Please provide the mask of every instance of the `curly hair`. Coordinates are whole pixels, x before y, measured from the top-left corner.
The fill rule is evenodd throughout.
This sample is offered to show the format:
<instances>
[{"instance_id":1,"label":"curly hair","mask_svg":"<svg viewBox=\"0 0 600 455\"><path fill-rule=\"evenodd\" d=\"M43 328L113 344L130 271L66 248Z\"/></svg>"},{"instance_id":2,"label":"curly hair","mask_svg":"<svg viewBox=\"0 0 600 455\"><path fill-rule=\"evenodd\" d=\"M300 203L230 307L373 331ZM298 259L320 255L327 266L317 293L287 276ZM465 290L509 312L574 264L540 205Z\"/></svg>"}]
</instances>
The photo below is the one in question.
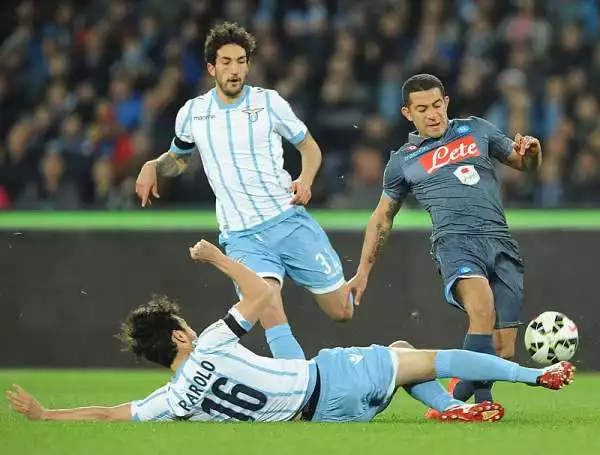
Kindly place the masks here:
<instances>
[{"instance_id":1,"label":"curly hair","mask_svg":"<svg viewBox=\"0 0 600 455\"><path fill-rule=\"evenodd\" d=\"M180 320L180 310L177 304L171 301L165 296L154 295L151 301L140 306L129 314L121 326L121 332L118 337L124 343L124 349L133 353L138 359L144 358L149 361L169 368L177 354L177 347L172 338L172 331L183 329Z\"/></svg>"},{"instance_id":2,"label":"curly hair","mask_svg":"<svg viewBox=\"0 0 600 455\"><path fill-rule=\"evenodd\" d=\"M235 44L245 49L248 60L254 53L256 49L256 41L254 37L242 27L235 23L225 22L211 29L206 39L204 49L204 56L206 62L214 65L216 63L217 51L223 46L229 44Z\"/></svg>"}]
</instances>

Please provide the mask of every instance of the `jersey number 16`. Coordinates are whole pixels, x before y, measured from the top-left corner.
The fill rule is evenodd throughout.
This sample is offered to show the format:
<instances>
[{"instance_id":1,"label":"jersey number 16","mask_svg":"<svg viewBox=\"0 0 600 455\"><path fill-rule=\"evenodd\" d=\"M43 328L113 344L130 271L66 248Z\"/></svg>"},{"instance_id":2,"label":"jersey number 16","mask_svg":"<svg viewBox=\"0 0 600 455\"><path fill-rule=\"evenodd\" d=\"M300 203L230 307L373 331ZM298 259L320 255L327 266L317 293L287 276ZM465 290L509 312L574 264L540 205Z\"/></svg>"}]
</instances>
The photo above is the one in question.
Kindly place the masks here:
<instances>
[{"instance_id":1,"label":"jersey number 16","mask_svg":"<svg viewBox=\"0 0 600 455\"><path fill-rule=\"evenodd\" d=\"M212 393L219 399L251 412L256 412L261 410L267 403L267 396L261 392L242 384L237 384L232 387L229 393L223 390L229 379L225 377L221 377L214 382L212 386ZM255 419L252 416L239 412L214 401L207 397L201 403L202 410L208 414L214 411L240 421L251 421ZM251 400L245 399L250 398Z\"/></svg>"}]
</instances>

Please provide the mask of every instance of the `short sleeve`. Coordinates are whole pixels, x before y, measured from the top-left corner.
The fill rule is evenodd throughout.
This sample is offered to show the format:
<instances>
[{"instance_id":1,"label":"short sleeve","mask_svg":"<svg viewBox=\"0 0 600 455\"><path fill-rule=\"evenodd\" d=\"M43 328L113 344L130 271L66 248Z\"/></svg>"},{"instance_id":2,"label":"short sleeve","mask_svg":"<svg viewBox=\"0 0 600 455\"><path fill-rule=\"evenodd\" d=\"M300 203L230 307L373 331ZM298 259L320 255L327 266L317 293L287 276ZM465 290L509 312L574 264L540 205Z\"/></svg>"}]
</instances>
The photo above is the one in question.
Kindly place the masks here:
<instances>
[{"instance_id":1,"label":"short sleeve","mask_svg":"<svg viewBox=\"0 0 600 455\"><path fill-rule=\"evenodd\" d=\"M176 415L169 401L168 394L168 384L155 391L143 400L132 401L131 410L133 420L140 422L159 421L174 420Z\"/></svg>"},{"instance_id":2,"label":"short sleeve","mask_svg":"<svg viewBox=\"0 0 600 455\"><path fill-rule=\"evenodd\" d=\"M175 122L175 134L169 150L177 154L189 154L195 151L196 147L192 129L192 115L194 100L188 100L178 111Z\"/></svg>"},{"instance_id":3,"label":"short sleeve","mask_svg":"<svg viewBox=\"0 0 600 455\"><path fill-rule=\"evenodd\" d=\"M240 338L246 334L251 329L252 325L247 321L243 317L234 306L223 319L219 320L204 330L198 337L195 344L195 351L201 353L213 353L219 351L226 350L238 344Z\"/></svg>"},{"instance_id":4,"label":"short sleeve","mask_svg":"<svg viewBox=\"0 0 600 455\"><path fill-rule=\"evenodd\" d=\"M397 202L403 202L410 190L409 185L406 179L400 162L392 154L384 171L383 184L383 193L391 199Z\"/></svg>"},{"instance_id":5,"label":"short sleeve","mask_svg":"<svg viewBox=\"0 0 600 455\"><path fill-rule=\"evenodd\" d=\"M490 155L500 161L503 162L510 156L513 150L514 141L497 128L497 127L488 121L478 117L470 117L475 123L476 128L481 130L484 134L488 136L489 150Z\"/></svg>"},{"instance_id":6,"label":"short sleeve","mask_svg":"<svg viewBox=\"0 0 600 455\"><path fill-rule=\"evenodd\" d=\"M290 142L295 145L301 142L306 137L307 131L306 125L296 116L288 102L284 99L274 90L266 90L267 103L267 107L269 111L269 115L272 116L276 131L283 137Z\"/></svg>"}]
</instances>

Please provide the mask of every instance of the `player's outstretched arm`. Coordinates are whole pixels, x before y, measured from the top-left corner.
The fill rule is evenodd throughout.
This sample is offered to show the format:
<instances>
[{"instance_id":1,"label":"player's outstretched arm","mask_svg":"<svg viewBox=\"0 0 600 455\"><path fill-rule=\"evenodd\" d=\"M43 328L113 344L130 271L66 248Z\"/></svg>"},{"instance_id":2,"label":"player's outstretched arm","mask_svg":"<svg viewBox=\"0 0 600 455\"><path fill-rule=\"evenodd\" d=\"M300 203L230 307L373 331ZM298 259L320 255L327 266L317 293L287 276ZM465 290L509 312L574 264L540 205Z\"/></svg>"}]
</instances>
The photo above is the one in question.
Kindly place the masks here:
<instances>
[{"instance_id":1,"label":"player's outstretched arm","mask_svg":"<svg viewBox=\"0 0 600 455\"><path fill-rule=\"evenodd\" d=\"M96 406L67 409L47 409L42 406L38 400L15 383L12 388L5 393L13 410L22 414L30 420L91 420L118 421L127 421L132 420L131 407L131 403L126 403L112 407L102 407Z\"/></svg>"},{"instance_id":2,"label":"player's outstretched arm","mask_svg":"<svg viewBox=\"0 0 600 455\"><path fill-rule=\"evenodd\" d=\"M359 306L362 295L366 288L368 278L379 254L385 243L393 226L394 218L403 204L383 194L380 199L378 205L373 213L367 226L363 243L360 262L358 270L356 274L351 280L349 284L349 290L355 294L355 304Z\"/></svg>"},{"instance_id":3,"label":"player's outstretched arm","mask_svg":"<svg viewBox=\"0 0 600 455\"><path fill-rule=\"evenodd\" d=\"M253 271L242 264L233 260L225 255L216 246L205 240L202 240L189 249L191 258L196 261L205 262L209 263L214 266L233 280L238 286L243 298L236 306L237 309L246 320L254 324L264 312L273 297L277 291Z\"/></svg>"},{"instance_id":4,"label":"player's outstretched arm","mask_svg":"<svg viewBox=\"0 0 600 455\"><path fill-rule=\"evenodd\" d=\"M159 199L158 184L158 175L165 177L174 177L183 173L188 167L191 154L179 154L169 151L154 160L147 161L143 166L138 175L136 182L136 192L142 203L142 207L146 206L150 199L150 195Z\"/></svg>"}]
</instances>

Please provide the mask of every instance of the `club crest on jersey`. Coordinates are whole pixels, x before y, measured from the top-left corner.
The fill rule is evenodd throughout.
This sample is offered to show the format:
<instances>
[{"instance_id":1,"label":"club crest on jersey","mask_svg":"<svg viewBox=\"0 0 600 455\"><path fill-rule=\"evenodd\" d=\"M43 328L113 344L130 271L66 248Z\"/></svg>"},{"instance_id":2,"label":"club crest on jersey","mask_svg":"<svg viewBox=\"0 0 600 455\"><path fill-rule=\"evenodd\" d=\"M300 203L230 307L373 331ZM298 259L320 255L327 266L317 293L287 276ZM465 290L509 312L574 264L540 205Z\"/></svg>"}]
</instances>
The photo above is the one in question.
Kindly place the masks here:
<instances>
[{"instance_id":1,"label":"club crest on jersey","mask_svg":"<svg viewBox=\"0 0 600 455\"><path fill-rule=\"evenodd\" d=\"M469 185L475 185L480 181L480 177L478 173L473 165L462 165L457 168L454 172L454 174L459 180L462 184Z\"/></svg>"},{"instance_id":2,"label":"club crest on jersey","mask_svg":"<svg viewBox=\"0 0 600 455\"><path fill-rule=\"evenodd\" d=\"M453 164L475 156L481 156L474 138L472 134L455 140L449 143L434 149L422 156L419 161L425 170L430 175L447 165Z\"/></svg>"},{"instance_id":3,"label":"club crest on jersey","mask_svg":"<svg viewBox=\"0 0 600 455\"><path fill-rule=\"evenodd\" d=\"M249 120L252 122L256 122L258 119L258 113L263 110L262 106L261 108L247 108L241 111L249 115Z\"/></svg>"}]
</instances>

